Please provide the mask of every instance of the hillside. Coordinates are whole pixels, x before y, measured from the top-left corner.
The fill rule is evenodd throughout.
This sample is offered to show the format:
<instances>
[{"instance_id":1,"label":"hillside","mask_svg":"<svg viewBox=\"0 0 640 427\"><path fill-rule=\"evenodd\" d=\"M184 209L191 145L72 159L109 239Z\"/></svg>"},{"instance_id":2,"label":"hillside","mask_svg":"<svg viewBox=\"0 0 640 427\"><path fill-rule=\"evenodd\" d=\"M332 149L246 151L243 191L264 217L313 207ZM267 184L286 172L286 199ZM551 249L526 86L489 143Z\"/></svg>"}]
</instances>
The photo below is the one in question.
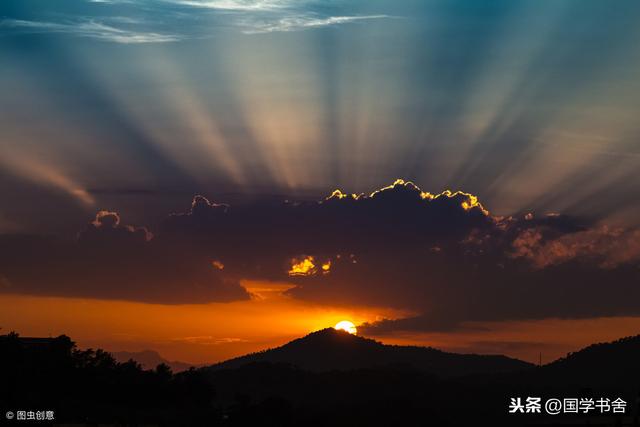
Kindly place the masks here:
<instances>
[{"instance_id":1,"label":"hillside","mask_svg":"<svg viewBox=\"0 0 640 427\"><path fill-rule=\"evenodd\" d=\"M570 353L565 357L548 364L538 370L538 377L548 383L557 382L587 386L597 385L604 386L617 386L628 383L630 379L634 379L636 383L640 383L640 335L636 335L619 339L613 342L593 344L576 352Z\"/></svg>"},{"instance_id":2,"label":"hillside","mask_svg":"<svg viewBox=\"0 0 640 427\"><path fill-rule=\"evenodd\" d=\"M428 347L386 345L374 340L327 328L290 342L280 347L236 358L212 366L208 369L236 368L250 363L259 362L286 363L305 370L314 371L348 370L387 367L419 371L445 377L458 376L480 373L493 373L517 371L531 367L529 363L503 356L449 353Z\"/></svg>"}]
</instances>

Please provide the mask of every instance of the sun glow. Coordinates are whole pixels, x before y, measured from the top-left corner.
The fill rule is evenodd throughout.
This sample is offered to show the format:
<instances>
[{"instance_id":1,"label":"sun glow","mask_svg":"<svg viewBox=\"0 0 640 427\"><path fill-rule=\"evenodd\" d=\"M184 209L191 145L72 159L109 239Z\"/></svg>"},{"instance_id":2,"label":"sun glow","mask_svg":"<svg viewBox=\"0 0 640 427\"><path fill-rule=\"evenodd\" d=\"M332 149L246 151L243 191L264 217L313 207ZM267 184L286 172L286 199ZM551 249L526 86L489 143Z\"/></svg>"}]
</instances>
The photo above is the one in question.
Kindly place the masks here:
<instances>
[{"instance_id":1,"label":"sun glow","mask_svg":"<svg viewBox=\"0 0 640 427\"><path fill-rule=\"evenodd\" d=\"M353 323L349 321L345 320L338 322L334 327L334 329L338 330L342 330L354 335L357 333L357 329Z\"/></svg>"}]
</instances>

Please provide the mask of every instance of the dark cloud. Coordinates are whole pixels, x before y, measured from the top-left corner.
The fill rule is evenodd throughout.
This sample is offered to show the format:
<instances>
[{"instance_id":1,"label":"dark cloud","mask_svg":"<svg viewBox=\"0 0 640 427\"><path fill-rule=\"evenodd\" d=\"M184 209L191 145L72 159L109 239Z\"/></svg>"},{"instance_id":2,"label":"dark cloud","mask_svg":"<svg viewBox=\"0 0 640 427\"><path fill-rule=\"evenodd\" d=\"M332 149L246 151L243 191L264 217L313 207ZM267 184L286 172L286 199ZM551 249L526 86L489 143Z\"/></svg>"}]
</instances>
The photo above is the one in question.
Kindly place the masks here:
<instances>
[{"instance_id":1,"label":"dark cloud","mask_svg":"<svg viewBox=\"0 0 640 427\"><path fill-rule=\"evenodd\" d=\"M369 195L350 195L337 191L323 201L301 202L264 200L238 205L217 204L197 195L186 212L169 215L152 235L148 230L124 225L116 212L101 211L73 243L45 237L4 237L0 243L4 255L0 265L5 291L58 295L77 295L173 303L220 301L247 298L247 294L238 284L241 279L285 280L297 285L288 291L294 298L336 304L387 306L415 313L412 317L361 326L364 332L378 334L398 330L450 330L473 326L472 322L546 318L551 317L577 318L640 314L636 301L640 295L638 231L605 228L562 215L495 217L473 195L460 192L426 193L410 182L399 181Z\"/></svg>"},{"instance_id":2,"label":"dark cloud","mask_svg":"<svg viewBox=\"0 0 640 427\"><path fill-rule=\"evenodd\" d=\"M175 304L245 299L249 296L238 283L222 276L209 259L187 247L170 246L157 239L145 228L122 225L119 215L115 212L99 211L95 219L78 236L77 241L71 242L54 237L32 236L1 236L0 241L0 275L4 280L4 292L16 293L118 299Z\"/></svg>"}]
</instances>

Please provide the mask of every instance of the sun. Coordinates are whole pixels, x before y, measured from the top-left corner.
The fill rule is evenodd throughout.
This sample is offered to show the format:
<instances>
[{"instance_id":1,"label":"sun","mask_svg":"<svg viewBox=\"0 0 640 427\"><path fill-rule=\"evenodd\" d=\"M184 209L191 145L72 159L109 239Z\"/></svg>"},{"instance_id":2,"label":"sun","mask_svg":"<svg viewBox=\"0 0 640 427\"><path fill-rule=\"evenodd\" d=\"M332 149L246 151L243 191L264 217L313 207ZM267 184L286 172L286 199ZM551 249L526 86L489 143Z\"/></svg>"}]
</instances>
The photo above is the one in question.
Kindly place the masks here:
<instances>
[{"instance_id":1,"label":"sun","mask_svg":"<svg viewBox=\"0 0 640 427\"><path fill-rule=\"evenodd\" d=\"M349 321L345 320L338 322L334 327L334 329L338 330L342 330L354 335L357 333L357 329L353 323Z\"/></svg>"}]
</instances>

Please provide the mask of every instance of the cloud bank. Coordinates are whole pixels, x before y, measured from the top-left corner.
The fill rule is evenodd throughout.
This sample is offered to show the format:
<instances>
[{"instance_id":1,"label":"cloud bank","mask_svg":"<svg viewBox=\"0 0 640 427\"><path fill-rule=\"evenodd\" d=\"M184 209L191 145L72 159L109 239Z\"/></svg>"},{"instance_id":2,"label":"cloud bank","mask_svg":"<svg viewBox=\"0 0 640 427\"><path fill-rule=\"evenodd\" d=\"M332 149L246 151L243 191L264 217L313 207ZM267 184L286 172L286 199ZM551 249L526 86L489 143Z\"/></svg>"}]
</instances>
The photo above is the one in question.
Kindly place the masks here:
<instances>
[{"instance_id":1,"label":"cloud bank","mask_svg":"<svg viewBox=\"0 0 640 427\"><path fill-rule=\"evenodd\" d=\"M169 303L199 303L245 299L250 296L238 283L243 279L288 281L296 286L286 292L295 298L334 304L384 306L402 309L416 314L410 318L382 321L361 327L367 333L382 333L399 330L433 331L470 327L474 322L547 318L552 317L575 318L640 314L636 301L640 296L640 257L639 232L580 223L577 219L559 215L496 217L473 194L447 191L435 194L425 192L412 183L400 180L368 195L348 194L338 190L319 202L260 202L239 206L211 202L204 196L195 196L188 210L169 215L153 234L145 228L124 225L116 212L100 211L73 243L43 236L3 236L0 240L0 274L3 278L4 292L110 298Z\"/></svg>"},{"instance_id":2,"label":"cloud bank","mask_svg":"<svg viewBox=\"0 0 640 427\"><path fill-rule=\"evenodd\" d=\"M2 292L39 295L70 296L176 304L215 301L229 301L249 298L247 292L236 282L231 281L221 275L208 258L185 247L170 246L155 238L146 228L122 225L118 213L100 210L92 222L71 242L50 236L0 235L0 276L3 280Z\"/></svg>"}]
</instances>

